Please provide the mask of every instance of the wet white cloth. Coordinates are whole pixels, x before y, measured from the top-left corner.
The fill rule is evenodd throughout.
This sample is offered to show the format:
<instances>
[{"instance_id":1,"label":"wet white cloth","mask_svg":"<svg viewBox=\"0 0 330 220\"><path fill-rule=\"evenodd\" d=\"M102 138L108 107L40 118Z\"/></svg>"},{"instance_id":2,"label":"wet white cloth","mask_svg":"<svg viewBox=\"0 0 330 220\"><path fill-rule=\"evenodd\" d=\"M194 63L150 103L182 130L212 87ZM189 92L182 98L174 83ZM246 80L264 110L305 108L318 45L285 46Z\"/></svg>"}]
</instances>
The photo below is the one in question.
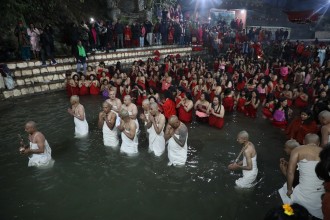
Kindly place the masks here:
<instances>
[{"instance_id":1,"label":"wet white cloth","mask_svg":"<svg viewBox=\"0 0 330 220\"><path fill-rule=\"evenodd\" d=\"M123 131L121 134L122 142L121 146L120 151L129 155L133 155L138 153L138 144L137 137L136 133L135 136L133 140L129 139ZM126 130L126 132L130 132L128 131Z\"/></svg>"},{"instance_id":2,"label":"wet white cloth","mask_svg":"<svg viewBox=\"0 0 330 220\"><path fill-rule=\"evenodd\" d=\"M165 144L164 131L163 133L164 125L160 134L156 134L158 133L156 132L153 124L152 125L148 130L149 136L149 151L154 152L154 153L156 156L160 156L164 153L165 149Z\"/></svg>"},{"instance_id":3,"label":"wet white cloth","mask_svg":"<svg viewBox=\"0 0 330 220\"><path fill-rule=\"evenodd\" d=\"M32 154L29 158L28 166L45 167L50 167L54 164L54 160L52 160L51 153L51 149L46 139L45 142L44 153L38 154ZM38 149L38 145L35 143L34 143L30 142L30 150L31 148L33 150ZM37 133L34 137L35 140L35 138L38 134ZM34 140L32 141L34 142Z\"/></svg>"},{"instance_id":4,"label":"wet white cloth","mask_svg":"<svg viewBox=\"0 0 330 220\"><path fill-rule=\"evenodd\" d=\"M236 185L241 188L250 188L254 186L255 185L255 181L257 177L258 172L257 163L257 155L255 155L252 159L251 157L252 163L252 170L244 170L242 171L243 175L244 176L240 178L235 181ZM245 156L243 158L243 166L247 166L247 162Z\"/></svg>"},{"instance_id":5,"label":"wet white cloth","mask_svg":"<svg viewBox=\"0 0 330 220\"><path fill-rule=\"evenodd\" d=\"M88 133L89 128L86 118L86 116L83 121L79 120L78 118L74 117L75 129L75 133L76 137L82 137L87 135Z\"/></svg>"},{"instance_id":6,"label":"wet white cloth","mask_svg":"<svg viewBox=\"0 0 330 220\"><path fill-rule=\"evenodd\" d=\"M316 164L320 161L309 161L304 159L298 162L299 172L299 183L293 190L293 192L290 199L286 194L287 192L287 184L285 183L283 187L279 189L279 193L282 199L283 203L287 203L289 204L296 203L301 205L307 209L310 214L318 218L323 219L322 209L322 205L321 196L325 193L323 183L316 175L315 170Z\"/></svg>"},{"instance_id":7,"label":"wet white cloth","mask_svg":"<svg viewBox=\"0 0 330 220\"><path fill-rule=\"evenodd\" d=\"M182 147L175 141L173 137L171 137L168 141L168 151L169 165L180 166L185 165L185 163L187 159L187 150L188 152L187 142L188 134L185 141L184 147ZM179 135L175 134L174 134L176 138L179 138Z\"/></svg>"},{"instance_id":8,"label":"wet white cloth","mask_svg":"<svg viewBox=\"0 0 330 220\"><path fill-rule=\"evenodd\" d=\"M119 144L119 140L117 127L115 125L112 130L107 126L106 122L104 122L102 130L103 132L103 141L105 146L113 147L117 147Z\"/></svg>"}]
</instances>

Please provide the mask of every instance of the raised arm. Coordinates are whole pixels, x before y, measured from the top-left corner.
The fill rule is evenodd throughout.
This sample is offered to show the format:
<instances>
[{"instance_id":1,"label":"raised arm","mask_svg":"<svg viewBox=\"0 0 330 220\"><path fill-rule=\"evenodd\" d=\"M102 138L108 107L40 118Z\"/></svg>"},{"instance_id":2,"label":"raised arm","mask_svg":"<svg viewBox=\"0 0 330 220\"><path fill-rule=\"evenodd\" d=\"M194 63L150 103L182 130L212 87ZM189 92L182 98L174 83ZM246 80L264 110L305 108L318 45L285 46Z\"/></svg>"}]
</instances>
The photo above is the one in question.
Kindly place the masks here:
<instances>
[{"instance_id":1,"label":"raised arm","mask_svg":"<svg viewBox=\"0 0 330 220\"><path fill-rule=\"evenodd\" d=\"M182 147L186 146L185 145L186 139L188 134L188 130L186 126L182 124L181 124L179 128L178 127L176 131L174 132L179 135L179 138L177 138L174 134L173 137L174 139L177 143L178 144Z\"/></svg>"}]
</instances>

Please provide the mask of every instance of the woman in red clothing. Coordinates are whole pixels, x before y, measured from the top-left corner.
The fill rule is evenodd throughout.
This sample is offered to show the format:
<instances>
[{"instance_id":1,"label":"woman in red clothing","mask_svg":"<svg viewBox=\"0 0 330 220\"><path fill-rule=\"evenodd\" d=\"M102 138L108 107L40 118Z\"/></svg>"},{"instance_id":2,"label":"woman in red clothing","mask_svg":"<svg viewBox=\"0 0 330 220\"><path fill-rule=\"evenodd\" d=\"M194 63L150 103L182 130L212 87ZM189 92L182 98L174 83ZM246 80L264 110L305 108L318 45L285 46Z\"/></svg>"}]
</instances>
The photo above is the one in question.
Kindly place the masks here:
<instances>
[{"instance_id":1,"label":"woman in red clothing","mask_svg":"<svg viewBox=\"0 0 330 220\"><path fill-rule=\"evenodd\" d=\"M244 113L245 111L246 95L246 91L244 90L242 90L239 94L236 99L237 104L236 106L236 110L239 112Z\"/></svg>"},{"instance_id":2,"label":"woman in red clothing","mask_svg":"<svg viewBox=\"0 0 330 220\"><path fill-rule=\"evenodd\" d=\"M224 97L222 102L226 112L233 112L234 104L235 104L234 101L233 92L230 88L226 88L224 92Z\"/></svg>"},{"instance_id":3,"label":"woman in red clothing","mask_svg":"<svg viewBox=\"0 0 330 220\"><path fill-rule=\"evenodd\" d=\"M300 116L292 121L286 129L286 134L288 139L294 139L301 144L302 144L306 134L311 133L317 134L318 132L318 127L316 122L314 121L311 110L306 108L301 111Z\"/></svg>"},{"instance_id":4,"label":"woman in red clothing","mask_svg":"<svg viewBox=\"0 0 330 220\"><path fill-rule=\"evenodd\" d=\"M90 77L90 94L93 95L99 95L100 91L100 85L98 80L97 80L95 75L91 74Z\"/></svg>"},{"instance_id":5,"label":"woman in red clothing","mask_svg":"<svg viewBox=\"0 0 330 220\"><path fill-rule=\"evenodd\" d=\"M201 94L206 91L207 91L206 85L205 84L203 78L200 78L198 81L198 85L195 86L193 91L193 95L195 99L196 100L200 99Z\"/></svg>"},{"instance_id":6,"label":"woman in red clothing","mask_svg":"<svg viewBox=\"0 0 330 220\"><path fill-rule=\"evenodd\" d=\"M251 97L246 101L245 106L245 115L252 118L256 118L257 110L260 103L257 90L255 90L251 92Z\"/></svg>"},{"instance_id":7,"label":"woman in red clothing","mask_svg":"<svg viewBox=\"0 0 330 220\"><path fill-rule=\"evenodd\" d=\"M208 94L204 92L201 96L199 100L197 100L194 106L196 118L197 121L204 122L208 122L208 117L207 110L210 103L209 104L208 98Z\"/></svg>"},{"instance_id":8,"label":"woman in red clothing","mask_svg":"<svg viewBox=\"0 0 330 220\"><path fill-rule=\"evenodd\" d=\"M137 85L141 86L144 91L146 89L145 82L145 78L142 72L140 71L139 70L138 75L136 79L136 81Z\"/></svg>"},{"instance_id":9,"label":"woman in red clothing","mask_svg":"<svg viewBox=\"0 0 330 220\"><path fill-rule=\"evenodd\" d=\"M294 101L295 107L300 108L304 108L308 106L308 96L303 85L299 85L297 93L296 91L294 95L295 103Z\"/></svg>"},{"instance_id":10,"label":"woman in red clothing","mask_svg":"<svg viewBox=\"0 0 330 220\"><path fill-rule=\"evenodd\" d=\"M272 93L267 95L266 102L263 106L265 106L262 108L263 118L265 118L272 119L275 105L275 98L273 94Z\"/></svg>"},{"instance_id":11,"label":"woman in red clothing","mask_svg":"<svg viewBox=\"0 0 330 220\"><path fill-rule=\"evenodd\" d=\"M188 90L188 81L186 79L185 75L183 75L182 78L179 83L179 86L181 86L186 90Z\"/></svg>"},{"instance_id":12,"label":"woman in red clothing","mask_svg":"<svg viewBox=\"0 0 330 220\"><path fill-rule=\"evenodd\" d=\"M69 80L69 84L68 89L70 90L70 94L73 95L79 95L79 76L78 74L74 72L73 74L72 72L72 76L70 82Z\"/></svg>"},{"instance_id":13,"label":"woman in red clothing","mask_svg":"<svg viewBox=\"0 0 330 220\"><path fill-rule=\"evenodd\" d=\"M285 98L286 100L287 98L287 104L289 108L292 105L293 93L290 88L290 84L285 84L284 89L282 92L282 95L281 96Z\"/></svg>"},{"instance_id":14,"label":"woman in red clothing","mask_svg":"<svg viewBox=\"0 0 330 220\"><path fill-rule=\"evenodd\" d=\"M80 88L79 92L79 96L89 95L89 88L90 84L89 80L86 80L86 77L83 75L81 75L79 83L79 88Z\"/></svg>"},{"instance_id":15,"label":"woman in red clothing","mask_svg":"<svg viewBox=\"0 0 330 220\"><path fill-rule=\"evenodd\" d=\"M165 101L162 105L162 110L163 108L164 115L167 120L173 115L176 115L176 107L175 102L173 96L171 92L167 90L164 95L165 97Z\"/></svg>"},{"instance_id":16,"label":"woman in red clothing","mask_svg":"<svg viewBox=\"0 0 330 220\"><path fill-rule=\"evenodd\" d=\"M193 104L192 97L190 93L189 92L185 92L183 98L177 106L176 106L178 109L179 120L183 122L184 123L190 123L192 120L192 110L194 105Z\"/></svg>"},{"instance_id":17,"label":"woman in red clothing","mask_svg":"<svg viewBox=\"0 0 330 220\"><path fill-rule=\"evenodd\" d=\"M224 118L225 110L222 104L221 105L221 100L220 96L215 96L212 104L210 104L207 111L209 115L209 125L220 129L223 127L224 123Z\"/></svg>"}]
</instances>

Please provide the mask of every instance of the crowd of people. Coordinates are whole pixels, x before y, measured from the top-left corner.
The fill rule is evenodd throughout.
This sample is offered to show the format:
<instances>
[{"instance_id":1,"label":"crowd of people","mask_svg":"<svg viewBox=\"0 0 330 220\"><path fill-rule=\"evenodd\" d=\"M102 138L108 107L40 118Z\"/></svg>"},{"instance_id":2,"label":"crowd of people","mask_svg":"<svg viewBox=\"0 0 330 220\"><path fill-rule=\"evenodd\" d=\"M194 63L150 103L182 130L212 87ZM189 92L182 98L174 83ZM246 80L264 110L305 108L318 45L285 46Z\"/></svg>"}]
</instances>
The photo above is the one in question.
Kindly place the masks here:
<instances>
[{"instance_id":1,"label":"crowd of people","mask_svg":"<svg viewBox=\"0 0 330 220\"><path fill-rule=\"evenodd\" d=\"M328 151L330 139L330 69L328 44L316 42L312 47L317 50L306 57L303 52L310 49L301 41L294 44L283 42L283 49L276 58L266 59L268 52L262 48L260 42L255 43L256 47L244 46L245 41L234 43L223 56L218 56L220 46L210 48L217 51L214 61L207 62L199 57L180 57L180 55L169 55L162 61L150 58L146 61L138 60L134 62L129 70L123 70L120 65L106 67L102 62L96 67L88 66L85 59L86 71L80 72L67 72L67 93L73 106L67 112L74 118L77 136L84 136L89 132L84 109L79 100L79 96L88 95L102 95L106 100L102 105L103 111L99 113L99 126L103 131L104 146L119 146L121 134L121 152L131 155L138 153L139 132L144 126L147 131L150 151L159 156L165 152L165 143L167 142L169 165L184 165L187 159L187 146L188 130L186 124L194 120L224 130L225 115L235 112L251 118L262 117L274 126L284 131L287 136L285 150L290 156L290 160L280 159L280 167L287 180L285 186L279 191L284 203L296 203L302 206L313 216L320 219L329 219L329 194L321 203L321 195L329 190L329 155ZM243 170L243 178L236 181L237 185L244 188L252 187L258 172L256 158L257 154L246 131L241 131L236 139L242 146L243 161L238 160L227 167L232 170ZM78 47L76 54L83 57L87 55L85 51ZM294 176L297 165L299 168L299 178ZM25 129L30 132L29 127L36 127L30 122ZM32 143L36 143L35 136L30 139ZM299 181L295 186L294 181ZM270 45L275 47L277 43Z\"/></svg>"}]
</instances>

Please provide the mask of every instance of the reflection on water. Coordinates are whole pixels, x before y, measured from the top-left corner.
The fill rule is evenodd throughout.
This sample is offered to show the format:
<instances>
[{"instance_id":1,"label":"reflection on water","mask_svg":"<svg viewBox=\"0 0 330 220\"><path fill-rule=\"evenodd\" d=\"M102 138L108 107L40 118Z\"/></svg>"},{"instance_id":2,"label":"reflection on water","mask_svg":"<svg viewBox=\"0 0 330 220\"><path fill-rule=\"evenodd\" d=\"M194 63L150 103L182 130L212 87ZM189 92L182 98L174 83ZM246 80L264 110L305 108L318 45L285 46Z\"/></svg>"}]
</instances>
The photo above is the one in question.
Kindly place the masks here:
<instances>
[{"instance_id":1,"label":"reflection on water","mask_svg":"<svg viewBox=\"0 0 330 220\"><path fill-rule=\"evenodd\" d=\"M25 99L15 100L12 108L3 110L0 115L1 122L0 159L0 192L1 198L0 219L76 219L83 217L82 219L246 219L261 219L268 209L279 204L280 200L276 192L282 185L284 181L278 168L278 161L282 154L283 134L262 119L252 119L233 114L225 116L226 124L222 130L217 130L195 122L189 125L188 158L186 166L181 168L167 167L167 153L158 158L148 152L146 137L143 131L140 136L139 156L128 157L120 153L119 148L103 147L102 131L97 128L97 119L102 103L101 97L83 97L80 102L85 105L90 131L89 137L78 139L74 137L74 126L72 118L67 113L69 101L63 92ZM53 168L45 170L27 167L28 159L18 153L18 133L24 134L23 126L28 119L38 121L39 128L45 135L52 148L55 164ZM230 172L226 166L235 159L241 148L236 142L236 134L244 128L249 132L258 153L258 163L259 173L257 186L249 190L237 190L234 183L241 174L237 172Z\"/></svg>"}]
</instances>

